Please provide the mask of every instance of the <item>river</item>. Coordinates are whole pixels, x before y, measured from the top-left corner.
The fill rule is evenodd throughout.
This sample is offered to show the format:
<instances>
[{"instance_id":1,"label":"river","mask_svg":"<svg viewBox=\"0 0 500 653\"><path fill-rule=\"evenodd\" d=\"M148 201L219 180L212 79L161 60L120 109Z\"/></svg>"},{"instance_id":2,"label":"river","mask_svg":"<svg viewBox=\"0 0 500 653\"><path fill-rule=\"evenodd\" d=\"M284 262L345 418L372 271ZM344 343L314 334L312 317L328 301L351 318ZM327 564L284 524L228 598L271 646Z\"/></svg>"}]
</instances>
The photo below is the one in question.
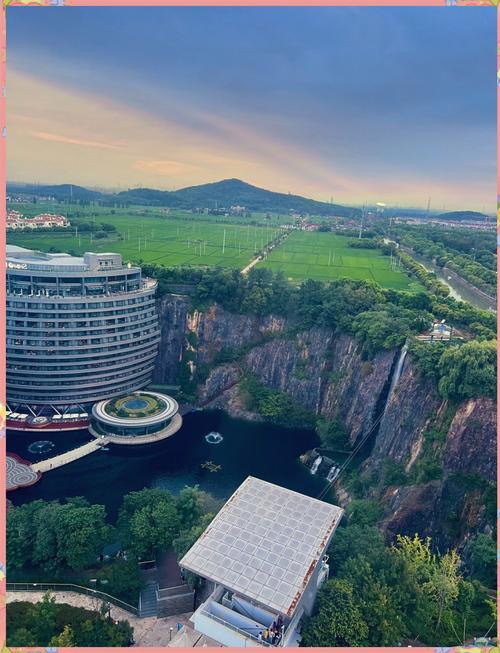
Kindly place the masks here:
<instances>
[{"instance_id":1,"label":"river","mask_svg":"<svg viewBox=\"0 0 500 653\"><path fill-rule=\"evenodd\" d=\"M450 290L450 295L457 300L467 302L478 308L496 312L496 300L487 296L485 293L474 287L464 279L462 278L453 271L446 268L441 268L435 265L432 261L408 248L404 246L403 250L406 251L429 272L434 272L439 280L447 286Z\"/></svg>"},{"instance_id":2,"label":"river","mask_svg":"<svg viewBox=\"0 0 500 653\"><path fill-rule=\"evenodd\" d=\"M155 444L132 446L109 445L108 451L98 451L67 465L44 474L37 484L8 493L9 499L16 505L37 499L60 499L73 496L84 496L92 503L104 504L111 519L115 518L124 494L147 487L161 487L177 493L186 485L198 485L218 499L227 499L247 476L252 475L310 496L317 496L326 485L326 480L313 475L299 460L299 455L319 445L319 438L313 430L283 428L274 425L236 420L221 411L203 411L186 415L181 430L170 438ZM59 435L9 434L7 450L31 462L71 449L92 437L84 431ZM50 440L56 444L50 453L43 456L31 453L27 448L37 440ZM219 432L224 439L218 444L210 444L204 438L211 431ZM212 472L200 466L207 460L221 466L220 471Z\"/></svg>"}]
</instances>

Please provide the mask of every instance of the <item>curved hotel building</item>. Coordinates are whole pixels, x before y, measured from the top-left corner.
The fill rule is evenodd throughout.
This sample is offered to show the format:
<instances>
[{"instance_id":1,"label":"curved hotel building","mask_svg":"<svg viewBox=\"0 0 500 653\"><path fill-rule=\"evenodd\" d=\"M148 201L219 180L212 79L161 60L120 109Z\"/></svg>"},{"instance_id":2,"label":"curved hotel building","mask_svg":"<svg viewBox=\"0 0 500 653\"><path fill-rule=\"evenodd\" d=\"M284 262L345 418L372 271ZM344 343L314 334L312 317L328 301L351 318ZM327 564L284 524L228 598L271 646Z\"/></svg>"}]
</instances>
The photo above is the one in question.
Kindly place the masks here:
<instances>
[{"instance_id":1,"label":"curved hotel building","mask_svg":"<svg viewBox=\"0 0 500 653\"><path fill-rule=\"evenodd\" d=\"M82 258L60 253L43 253L7 244L7 426L24 430L39 429L81 428L87 426L91 407L94 402L130 393L143 388L150 383L159 341L159 327L154 297L157 281L143 277L140 268L123 264L121 255L112 253L85 253Z\"/></svg>"}]
</instances>

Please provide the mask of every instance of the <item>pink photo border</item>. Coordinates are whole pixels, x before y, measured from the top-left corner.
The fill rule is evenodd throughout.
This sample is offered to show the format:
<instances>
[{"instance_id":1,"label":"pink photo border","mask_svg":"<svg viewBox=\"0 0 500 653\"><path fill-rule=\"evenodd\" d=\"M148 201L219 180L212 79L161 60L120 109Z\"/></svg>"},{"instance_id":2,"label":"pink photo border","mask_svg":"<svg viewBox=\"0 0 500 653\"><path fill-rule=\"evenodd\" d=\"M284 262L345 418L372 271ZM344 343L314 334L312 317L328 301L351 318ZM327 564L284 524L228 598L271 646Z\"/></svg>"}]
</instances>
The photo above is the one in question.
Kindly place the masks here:
<instances>
[{"instance_id":1,"label":"pink photo border","mask_svg":"<svg viewBox=\"0 0 500 653\"><path fill-rule=\"evenodd\" d=\"M499 7L500 0L308 0L189 0L185 2L176 0L3 0L3 9L0 13L0 48L1 52L0 71L0 126L1 130L0 149L0 246L5 259L6 229L6 42L6 21L7 7L36 7L107 6L251 6L317 6L420 6L457 7ZM5 378L6 362L6 340L5 310L2 310L0 324L0 493L0 522L3 526L0 535L0 637L1 653L9 653L15 651L35 651L39 652L74 651L80 652L109 650L105 649L28 647L9 649L4 643L6 639L6 580L5 576L6 564L5 520L6 516L6 472L5 408L6 398ZM499 648L455 647L421 647L411 649L423 653L499 653ZM399 650L391 647L327 648L308 649L319 653L328 651L343 653L349 651L359 651L363 653L381 653ZM497 126L500 120L500 15L497 10ZM5 308L5 266L1 265L0 277L0 305ZM164 653L164 647L133 647L145 653ZM500 251L500 205L499 201L497 228L498 242ZM497 128L497 150L500 162L500 134ZM127 648L110 648L118 653L131 651ZM497 195L500 201L500 175L497 182ZM238 653L239 648L227 648L234 653ZM500 584L500 565L496 576ZM500 517L500 509L497 513L497 522ZM206 648L207 652L219 650ZM500 313L500 297L497 305ZM497 398L500 399L500 385ZM497 471L500 465L497 457ZM497 416L497 429L500 422Z\"/></svg>"}]
</instances>

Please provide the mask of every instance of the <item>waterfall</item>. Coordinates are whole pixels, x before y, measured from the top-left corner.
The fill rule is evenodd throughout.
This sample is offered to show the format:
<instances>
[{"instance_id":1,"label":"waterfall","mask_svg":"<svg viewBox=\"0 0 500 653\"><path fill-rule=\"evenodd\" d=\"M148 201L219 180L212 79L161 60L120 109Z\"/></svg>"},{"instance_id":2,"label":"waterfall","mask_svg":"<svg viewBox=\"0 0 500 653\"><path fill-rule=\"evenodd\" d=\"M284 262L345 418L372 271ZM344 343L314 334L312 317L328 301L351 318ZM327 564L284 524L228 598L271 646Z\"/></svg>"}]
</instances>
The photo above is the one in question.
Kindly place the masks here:
<instances>
[{"instance_id":1,"label":"waterfall","mask_svg":"<svg viewBox=\"0 0 500 653\"><path fill-rule=\"evenodd\" d=\"M317 471L323 459L322 456L318 456L314 461L312 466L310 470L311 474L316 474Z\"/></svg>"},{"instance_id":2,"label":"waterfall","mask_svg":"<svg viewBox=\"0 0 500 653\"><path fill-rule=\"evenodd\" d=\"M329 471L327 475L327 481L331 483L332 482L336 479L340 471L340 468L339 468L334 465L333 465Z\"/></svg>"},{"instance_id":3,"label":"waterfall","mask_svg":"<svg viewBox=\"0 0 500 653\"><path fill-rule=\"evenodd\" d=\"M401 350L391 381L390 386L385 405L384 414L386 410L393 393L395 387L399 380L400 379L408 349L408 346L405 344Z\"/></svg>"}]
</instances>

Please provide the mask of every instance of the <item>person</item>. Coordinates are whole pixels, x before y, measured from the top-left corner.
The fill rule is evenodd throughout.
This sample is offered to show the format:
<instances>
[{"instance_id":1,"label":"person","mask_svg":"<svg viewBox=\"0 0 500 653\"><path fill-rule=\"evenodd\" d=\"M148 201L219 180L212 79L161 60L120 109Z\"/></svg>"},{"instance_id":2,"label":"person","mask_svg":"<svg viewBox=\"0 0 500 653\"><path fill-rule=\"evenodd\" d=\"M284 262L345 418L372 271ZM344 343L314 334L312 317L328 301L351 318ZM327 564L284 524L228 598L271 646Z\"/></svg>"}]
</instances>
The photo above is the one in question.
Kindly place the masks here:
<instances>
[{"instance_id":1,"label":"person","mask_svg":"<svg viewBox=\"0 0 500 653\"><path fill-rule=\"evenodd\" d=\"M270 634L269 629L266 628L263 635L263 639L267 642L269 639Z\"/></svg>"},{"instance_id":2,"label":"person","mask_svg":"<svg viewBox=\"0 0 500 653\"><path fill-rule=\"evenodd\" d=\"M262 631L260 631L258 635L258 640L261 641L262 641Z\"/></svg>"}]
</instances>

